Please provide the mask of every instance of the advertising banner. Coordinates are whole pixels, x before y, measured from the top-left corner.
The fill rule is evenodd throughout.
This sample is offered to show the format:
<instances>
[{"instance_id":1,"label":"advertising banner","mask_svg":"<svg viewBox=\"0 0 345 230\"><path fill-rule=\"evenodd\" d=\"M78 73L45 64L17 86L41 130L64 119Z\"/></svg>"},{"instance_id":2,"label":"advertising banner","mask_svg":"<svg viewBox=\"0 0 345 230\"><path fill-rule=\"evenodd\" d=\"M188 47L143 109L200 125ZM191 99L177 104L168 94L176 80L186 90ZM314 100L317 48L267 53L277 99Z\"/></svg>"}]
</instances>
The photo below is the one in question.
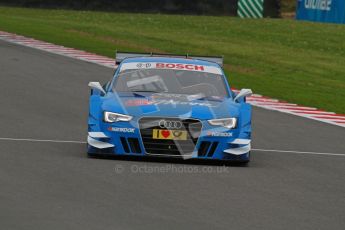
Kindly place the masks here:
<instances>
[{"instance_id":1,"label":"advertising banner","mask_svg":"<svg viewBox=\"0 0 345 230\"><path fill-rule=\"evenodd\" d=\"M321 22L338 23L345 23L345 0L297 0L297 6L296 19L301 20L305 20Z\"/></svg>"}]
</instances>

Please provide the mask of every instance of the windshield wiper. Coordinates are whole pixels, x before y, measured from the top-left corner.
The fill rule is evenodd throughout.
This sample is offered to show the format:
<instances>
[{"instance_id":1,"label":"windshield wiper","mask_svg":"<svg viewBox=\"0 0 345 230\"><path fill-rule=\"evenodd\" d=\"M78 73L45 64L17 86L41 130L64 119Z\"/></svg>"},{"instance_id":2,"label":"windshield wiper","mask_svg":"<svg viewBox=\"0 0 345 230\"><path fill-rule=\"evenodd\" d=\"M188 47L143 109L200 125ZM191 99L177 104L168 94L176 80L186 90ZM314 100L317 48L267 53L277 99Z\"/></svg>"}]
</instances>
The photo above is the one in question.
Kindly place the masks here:
<instances>
[{"instance_id":1,"label":"windshield wiper","mask_svg":"<svg viewBox=\"0 0 345 230\"><path fill-rule=\"evenodd\" d=\"M162 92L151 90L137 90L133 91L128 91L134 93L136 95L140 96L145 97L145 95L139 93L153 93L151 94L156 93L160 93Z\"/></svg>"},{"instance_id":2,"label":"windshield wiper","mask_svg":"<svg viewBox=\"0 0 345 230\"><path fill-rule=\"evenodd\" d=\"M193 99L195 100L199 100L214 101L223 101L223 98L216 96L206 96L202 97Z\"/></svg>"}]
</instances>

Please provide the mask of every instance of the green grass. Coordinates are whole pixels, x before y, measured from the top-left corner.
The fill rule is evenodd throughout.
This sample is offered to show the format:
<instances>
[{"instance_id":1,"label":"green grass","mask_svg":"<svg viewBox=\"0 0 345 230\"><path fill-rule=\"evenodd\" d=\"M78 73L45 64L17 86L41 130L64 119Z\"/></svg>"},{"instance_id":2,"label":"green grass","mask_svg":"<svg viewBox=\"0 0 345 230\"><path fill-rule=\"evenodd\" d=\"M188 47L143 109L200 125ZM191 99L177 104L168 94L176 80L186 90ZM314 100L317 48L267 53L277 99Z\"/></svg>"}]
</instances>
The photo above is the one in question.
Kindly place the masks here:
<instances>
[{"instance_id":1,"label":"green grass","mask_svg":"<svg viewBox=\"0 0 345 230\"><path fill-rule=\"evenodd\" d=\"M143 52L147 51L215 55L225 55L225 69L231 85L237 88L251 88L256 93L308 106L312 106L345 114L345 25L312 23L280 19L246 20L230 17L190 16L138 14L93 12L54 10L44 10L0 7L0 30L11 32L32 37L54 43L89 51L106 56L113 57L115 49L122 50Z\"/></svg>"}]
</instances>

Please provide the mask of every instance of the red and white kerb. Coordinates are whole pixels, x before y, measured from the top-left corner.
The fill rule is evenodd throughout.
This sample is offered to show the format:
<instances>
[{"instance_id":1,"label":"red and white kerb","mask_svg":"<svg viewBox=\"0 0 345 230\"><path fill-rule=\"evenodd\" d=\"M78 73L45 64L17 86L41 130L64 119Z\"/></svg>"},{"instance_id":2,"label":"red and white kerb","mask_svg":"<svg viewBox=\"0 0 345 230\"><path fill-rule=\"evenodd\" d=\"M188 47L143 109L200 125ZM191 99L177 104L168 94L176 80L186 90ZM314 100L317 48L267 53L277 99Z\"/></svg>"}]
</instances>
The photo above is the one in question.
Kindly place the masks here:
<instances>
[{"instance_id":1,"label":"red and white kerb","mask_svg":"<svg viewBox=\"0 0 345 230\"><path fill-rule=\"evenodd\" d=\"M295 115L343 127L345 127L345 114L338 114L317 109L318 108L307 107L270 98L261 95L255 94L247 98L247 102L255 106L267 109ZM115 60L111 58L105 57L91 53L71 48L61 46L14 34L2 31L0 31L0 40L3 40L12 43L42 50L53 53L93 63L111 68L115 68ZM158 67L166 69L177 69L191 71L196 71L219 74L222 74L221 70L217 67L198 65L193 65L177 63L168 63L150 62L148 63L123 63L121 71L128 69L155 68L158 63ZM133 104L137 103L141 104L147 102L142 101L140 102L134 102ZM137 66L137 64L142 64Z\"/></svg>"}]
</instances>

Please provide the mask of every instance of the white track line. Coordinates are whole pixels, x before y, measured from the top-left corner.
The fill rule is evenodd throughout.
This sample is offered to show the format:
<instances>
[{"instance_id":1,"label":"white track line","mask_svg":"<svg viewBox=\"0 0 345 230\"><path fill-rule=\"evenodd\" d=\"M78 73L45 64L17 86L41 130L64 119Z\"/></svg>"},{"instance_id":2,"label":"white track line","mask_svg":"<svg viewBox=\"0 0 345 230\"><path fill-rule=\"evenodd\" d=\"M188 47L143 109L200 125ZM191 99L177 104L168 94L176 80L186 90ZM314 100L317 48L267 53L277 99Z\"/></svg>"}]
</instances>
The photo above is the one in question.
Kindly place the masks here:
<instances>
[{"instance_id":1,"label":"white track line","mask_svg":"<svg viewBox=\"0 0 345 230\"><path fill-rule=\"evenodd\" d=\"M1 139L0 137L0 141L19 141L36 142L44 142L61 143L73 143L84 144L87 142L83 141L67 140L55 140L43 139L39 139L23 138L10 138L2 137Z\"/></svg>"},{"instance_id":2,"label":"white track line","mask_svg":"<svg viewBox=\"0 0 345 230\"><path fill-rule=\"evenodd\" d=\"M258 149L254 149L253 147L252 151L263 152L272 152L287 153L304 154L316 155L320 155L335 156L344 156L345 158L345 154L335 153L329 153L315 152L301 151L285 150L278 150Z\"/></svg>"},{"instance_id":3,"label":"white track line","mask_svg":"<svg viewBox=\"0 0 345 230\"><path fill-rule=\"evenodd\" d=\"M86 142L85 141L67 140L62 140L42 139L22 138L14 138L0 137L0 141L17 141L36 142L40 142L59 143L67 143L82 144L86 144ZM302 154L317 155L336 156L344 156L345 158L345 154L333 153L312 152L302 151L282 150L262 149L257 149L253 148L252 151L261 152L270 152L289 153Z\"/></svg>"}]
</instances>

